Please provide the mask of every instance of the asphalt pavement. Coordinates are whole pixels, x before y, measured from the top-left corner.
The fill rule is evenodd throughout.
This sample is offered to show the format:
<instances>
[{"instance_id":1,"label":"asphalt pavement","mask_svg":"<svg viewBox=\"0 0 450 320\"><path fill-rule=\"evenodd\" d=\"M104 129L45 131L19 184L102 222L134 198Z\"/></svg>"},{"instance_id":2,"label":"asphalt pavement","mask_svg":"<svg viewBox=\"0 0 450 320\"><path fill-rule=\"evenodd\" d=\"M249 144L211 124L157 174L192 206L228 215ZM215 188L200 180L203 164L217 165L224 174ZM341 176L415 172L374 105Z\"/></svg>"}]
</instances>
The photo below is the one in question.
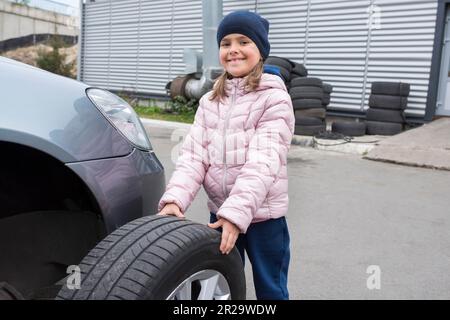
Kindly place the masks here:
<instances>
[{"instance_id":1,"label":"asphalt pavement","mask_svg":"<svg viewBox=\"0 0 450 320\"><path fill-rule=\"evenodd\" d=\"M450 172L367 160L356 154L347 154L292 145L288 157L290 209L287 218L291 239L291 260L288 284L291 299L450 299ZM156 154L165 167L167 182L174 169L174 160L180 137L188 129L187 125L183 126L145 123L145 126ZM208 223L209 214L206 204L206 195L202 187L187 213L187 218L202 223ZM246 263L247 299L255 299L250 263Z\"/></svg>"}]
</instances>

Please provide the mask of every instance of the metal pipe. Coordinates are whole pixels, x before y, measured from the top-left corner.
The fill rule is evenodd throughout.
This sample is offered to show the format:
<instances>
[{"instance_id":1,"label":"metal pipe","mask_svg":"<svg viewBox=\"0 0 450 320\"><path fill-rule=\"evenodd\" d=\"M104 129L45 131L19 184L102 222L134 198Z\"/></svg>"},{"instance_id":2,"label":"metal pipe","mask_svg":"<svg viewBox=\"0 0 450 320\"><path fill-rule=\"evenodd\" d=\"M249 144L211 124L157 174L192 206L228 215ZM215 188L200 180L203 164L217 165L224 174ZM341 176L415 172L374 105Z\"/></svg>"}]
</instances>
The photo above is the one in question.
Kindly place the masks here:
<instances>
[{"instance_id":1,"label":"metal pipe","mask_svg":"<svg viewBox=\"0 0 450 320\"><path fill-rule=\"evenodd\" d=\"M77 57L77 80L79 81L83 81L81 71L82 67L81 64L83 63L82 58L83 55L84 57L84 47L83 43L84 39L84 34L83 36L85 22L84 19L84 10L85 12L84 4L84 0L79 0L79 26L78 41L77 48L78 52Z\"/></svg>"},{"instance_id":2,"label":"metal pipe","mask_svg":"<svg viewBox=\"0 0 450 320\"><path fill-rule=\"evenodd\" d=\"M216 41L216 35L218 26L223 16L223 0L202 0L203 33L203 58L202 75L200 79L192 79L187 82L184 90L186 97L191 98L200 99L205 93L211 89L217 76L223 71L218 59L219 51Z\"/></svg>"},{"instance_id":3,"label":"metal pipe","mask_svg":"<svg viewBox=\"0 0 450 320\"><path fill-rule=\"evenodd\" d=\"M219 24L223 17L223 4L222 0L202 0L202 8L203 30L203 68L206 69L212 67L220 67L218 56L219 52L218 46L216 44L216 39L217 29Z\"/></svg>"}]
</instances>

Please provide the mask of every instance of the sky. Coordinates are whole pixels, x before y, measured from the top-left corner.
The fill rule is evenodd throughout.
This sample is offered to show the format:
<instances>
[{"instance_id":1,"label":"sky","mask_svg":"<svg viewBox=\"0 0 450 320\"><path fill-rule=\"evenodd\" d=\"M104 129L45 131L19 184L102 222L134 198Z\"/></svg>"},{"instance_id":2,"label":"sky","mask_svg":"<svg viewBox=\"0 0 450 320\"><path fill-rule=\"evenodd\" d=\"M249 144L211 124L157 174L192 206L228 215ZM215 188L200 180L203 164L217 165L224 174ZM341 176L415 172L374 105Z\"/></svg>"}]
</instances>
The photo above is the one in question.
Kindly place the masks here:
<instances>
[{"instance_id":1,"label":"sky","mask_svg":"<svg viewBox=\"0 0 450 320\"><path fill-rule=\"evenodd\" d=\"M43 2L52 2L65 4L69 5L73 7L79 7L79 0L31 0L36 3Z\"/></svg>"},{"instance_id":2,"label":"sky","mask_svg":"<svg viewBox=\"0 0 450 320\"><path fill-rule=\"evenodd\" d=\"M29 6L55 11L61 13L72 15L79 15L78 11L79 9L79 0L29 0ZM13 0L8 0L12 2L16 2Z\"/></svg>"}]
</instances>

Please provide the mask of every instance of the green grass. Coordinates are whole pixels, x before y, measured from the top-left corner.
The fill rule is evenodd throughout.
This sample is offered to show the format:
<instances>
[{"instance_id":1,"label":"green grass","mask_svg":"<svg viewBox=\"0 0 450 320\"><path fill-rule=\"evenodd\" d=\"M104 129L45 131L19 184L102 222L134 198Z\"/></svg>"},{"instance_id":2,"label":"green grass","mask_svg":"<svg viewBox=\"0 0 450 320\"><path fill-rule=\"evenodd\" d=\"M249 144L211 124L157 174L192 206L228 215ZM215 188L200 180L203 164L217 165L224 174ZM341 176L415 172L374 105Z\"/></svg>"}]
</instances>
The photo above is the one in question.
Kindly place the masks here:
<instances>
[{"instance_id":1,"label":"green grass","mask_svg":"<svg viewBox=\"0 0 450 320\"><path fill-rule=\"evenodd\" d=\"M188 123L193 123L194 119L195 113L188 113L180 114L168 113L161 109L157 107L141 107L137 106L133 108L140 117L154 119L170 121Z\"/></svg>"}]
</instances>

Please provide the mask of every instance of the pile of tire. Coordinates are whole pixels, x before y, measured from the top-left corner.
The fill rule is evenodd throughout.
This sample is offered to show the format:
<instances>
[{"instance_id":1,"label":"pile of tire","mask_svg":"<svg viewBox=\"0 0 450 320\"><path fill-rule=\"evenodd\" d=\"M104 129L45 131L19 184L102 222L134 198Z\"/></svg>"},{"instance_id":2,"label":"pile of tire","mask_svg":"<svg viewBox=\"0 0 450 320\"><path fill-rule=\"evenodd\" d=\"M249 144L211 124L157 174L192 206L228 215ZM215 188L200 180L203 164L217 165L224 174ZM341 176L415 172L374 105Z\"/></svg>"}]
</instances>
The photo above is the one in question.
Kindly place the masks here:
<instances>
[{"instance_id":1,"label":"pile of tire","mask_svg":"<svg viewBox=\"0 0 450 320\"><path fill-rule=\"evenodd\" d=\"M405 120L404 111L407 106L407 103L410 90L410 86L408 83L396 82L373 82L371 88L371 93L369 97L369 108L366 113L366 120L367 134L372 135L394 135L403 131Z\"/></svg>"},{"instance_id":2,"label":"pile of tire","mask_svg":"<svg viewBox=\"0 0 450 320\"><path fill-rule=\"evenodd\" d=\"M269 65L278 67L281 77L284 81L288 89L292 80L293 79L302 77L306 77L308 73L304 65L297 63L286 58L275 56L270 56L264 61L265 65Z\"/></svg>"},{"instance_id":3,"label":"pile of tire","mask_svg":"<svg viewBox=\"0 0 450 320\"><path fill-rule=\"evenodd\" d=\"M304 65L285 58L274 56L270 56L266 59L265 64L278 67L280 74L288 89L292 100L296 120L295 127L295 134L300 135L313 135L326 130L326 125L325 121L326 113L326 108L330 102L331 93L333 89L331 85L327 83L323 83L320 78L312 77L308 77L308 71Z\"/></svg>"},{"instance_id":4,"label":"pile of tire","mask_svg":"<svg viewBox=\"0 0 450 320\"><path fill-rule=\"evenodd\" d=\"M313 135L326 130L326 125L325 121L326 113L326 105L327 101L325 98L323 84L321 79L314 77L306 77L302 78L294 78L290 83L289 93L291 97L295 115L295 135Z\"/></svg>"}]
</instances>

